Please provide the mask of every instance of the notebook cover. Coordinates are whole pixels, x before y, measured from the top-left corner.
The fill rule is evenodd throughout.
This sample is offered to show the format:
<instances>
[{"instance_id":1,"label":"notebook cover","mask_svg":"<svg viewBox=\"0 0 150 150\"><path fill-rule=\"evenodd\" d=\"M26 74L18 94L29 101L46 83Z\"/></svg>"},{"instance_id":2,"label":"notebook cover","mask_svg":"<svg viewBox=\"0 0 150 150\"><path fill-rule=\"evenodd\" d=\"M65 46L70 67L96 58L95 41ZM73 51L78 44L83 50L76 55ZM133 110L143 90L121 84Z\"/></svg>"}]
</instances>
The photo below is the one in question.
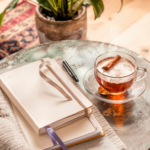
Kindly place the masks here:
<instances>
[{"instance_id":1,"label":"notebook cover","mask_svg":"<svg viewBox=\"0 0 150 150\"><path fill-rule=\"evenodd\" d=\"M1 80L0 81L0 85L5 92L13 103L15 105L25 118L30 124L37 134L39 134L39 130L46 126L51 124L52 123L62 119L80 112L84 110L83 108L72 96L63 86L57 79L48 69L43 67L42 71L46 76L50 78L56 83L64 89L66 93L72 97L72 101L69 101L56 89L43 80L39 74L39 66L41 63L41 61L37 61L18 68L5 73L0 76ZM47 58L43 60L47 60L51 62L51 65L55 72L59 74L67 84L76 94L78 98L82 100L82 104L83 102L87 108L92 106L92 104L69 80L61 68L55 60L48 58Z\"/></svg>"}]
</instances>

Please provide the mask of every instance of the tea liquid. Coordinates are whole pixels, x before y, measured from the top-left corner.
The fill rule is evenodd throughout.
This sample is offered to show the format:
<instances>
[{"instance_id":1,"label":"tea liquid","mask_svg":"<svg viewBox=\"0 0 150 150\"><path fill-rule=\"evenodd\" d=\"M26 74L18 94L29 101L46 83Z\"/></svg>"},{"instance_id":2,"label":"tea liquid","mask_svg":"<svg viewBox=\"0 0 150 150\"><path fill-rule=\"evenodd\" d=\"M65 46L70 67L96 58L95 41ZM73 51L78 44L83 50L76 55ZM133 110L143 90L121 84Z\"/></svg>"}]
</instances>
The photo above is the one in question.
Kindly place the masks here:
<instances>
[{"instance_id":1,"label":"tea liquid","mask_svg":"<svg viewBox=\"0 0 150 150\"><path fill-rule=\"evenodd\" d=\"M114 93L121 93L128 89L132 84L135 79L134 78L134 74L132 77L132 74L135 70L135 66L128 60L126 58L122 58L111 68L107 71L101 68L104 66L114 58L115 57L110 57L108 58L103 60L98 63L97 68L97 69L100 73L97 72L96 75L97 80L100 85L109 92ZM129 74L129 77L124 77L127 76L128 76Z\"/></svg>"}]
</instances>

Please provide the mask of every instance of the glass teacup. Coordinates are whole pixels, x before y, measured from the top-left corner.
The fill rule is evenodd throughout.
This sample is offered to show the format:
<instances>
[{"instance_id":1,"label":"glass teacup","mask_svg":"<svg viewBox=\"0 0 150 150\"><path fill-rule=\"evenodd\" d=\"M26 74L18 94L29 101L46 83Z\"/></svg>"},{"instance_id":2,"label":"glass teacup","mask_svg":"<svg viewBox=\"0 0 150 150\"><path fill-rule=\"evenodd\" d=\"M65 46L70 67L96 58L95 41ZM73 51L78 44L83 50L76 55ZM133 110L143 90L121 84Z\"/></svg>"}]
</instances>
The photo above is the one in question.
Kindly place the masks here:
<instances>
[{"instance_id":1,"label":"glass teacup","mask_svg":"<svg viewBox=\"0 0 150 150\"><path fill-rule=\"evenodd\" d=\"M145 78L147 74L147 70L144 68L139 67L138 68L137 63L134 57L128 54L122 52L112 51L114 52L110 52L102 54L97 57L95 61L94 67L94 71L95 77L100 86L101 86L106 90L108 94L115 95L117 95L123 93L127 90L132 86L134 82L141 80ZM110 69L108 72L98 68L101 67L98 65L102 64L102 62L113 59L116 55L120 55L123 63L125 63L124 60L127 61L128 65L116 66L119 67L116 69L114 68L115 66L111 68ZM131 63L132 67L132 71L128 73L126 72L125 71L126 68L122 68L124 67L128 67ZM115 70L117 71L122 73L124 71L124 73L126 74L117 75L117 72L115 77ZM121 70L118 70L118 69L119 68ZM114 70L110 70L113 69L115 69ZM120 59L118 62L119 63ZM113 76L112 74L113 71ZM117 63L116 65L118 65ZM134 67L134 71L133 69ZM138 77L137 75L138 73Z\"/></svg>"}]
</instances>

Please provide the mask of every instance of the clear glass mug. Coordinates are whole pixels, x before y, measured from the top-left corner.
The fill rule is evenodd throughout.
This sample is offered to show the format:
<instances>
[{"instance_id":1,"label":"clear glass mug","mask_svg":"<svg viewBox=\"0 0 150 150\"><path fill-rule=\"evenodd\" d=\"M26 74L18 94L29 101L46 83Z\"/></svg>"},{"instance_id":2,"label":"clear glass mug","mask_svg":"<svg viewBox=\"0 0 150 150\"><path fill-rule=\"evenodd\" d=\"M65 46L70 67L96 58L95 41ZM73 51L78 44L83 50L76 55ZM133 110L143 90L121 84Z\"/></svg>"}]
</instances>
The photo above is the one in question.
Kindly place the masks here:
<instances>
[{"instance_id":1,"label":"clear glass mug","mask_svg":"<svg viewBox=\"0 0 150 150\"><path fill-rule=\"evenodd\" d=\"M110 52L99 55L96 59L94 65L94 71L95 77L100 86L102 86L109 94L113 95L117 95L123 93L132 86L133 83L137 81L141 80L145 78L147 74L147 70L144 68L138 67L135 58L128 54L122 52L118 52L114 51L115 52ZM118 77L114 77L107 75L104 74L97 69L97 67L98 63L104 59L108 58L109 57L115 57L116 55L120 55L122 57L127 59L128 60L135 66L135 71L130 74L126 76Z\"/></svg>"}]
</instances>

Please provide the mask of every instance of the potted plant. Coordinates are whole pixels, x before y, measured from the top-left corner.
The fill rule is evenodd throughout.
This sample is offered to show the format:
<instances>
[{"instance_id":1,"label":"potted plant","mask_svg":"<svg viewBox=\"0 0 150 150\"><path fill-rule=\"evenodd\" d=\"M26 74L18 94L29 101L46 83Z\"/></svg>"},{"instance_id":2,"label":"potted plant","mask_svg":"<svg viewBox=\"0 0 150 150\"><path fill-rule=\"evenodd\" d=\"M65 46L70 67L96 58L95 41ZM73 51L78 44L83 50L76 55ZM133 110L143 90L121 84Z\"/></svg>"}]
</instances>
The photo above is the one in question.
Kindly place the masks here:
<instances>
[{"instance_id":1,"label":"potted plant","mask_svg":"<svg viewBox=\"0 0 150 150\"><path fill-rule=\"evenodd\" d=\"M84 36L86 35L87 29L87 19L86 8L82 5L84 4L84 0L37 0L40 6L36 9L35 19L36 23L37 30L39 37L41 43L52 41L80 39ZM92 5L94 9L95 14L95 18L99 17L103 11L104 10L104 6L102 1L100 0L89 0L89 1Z\"/></svg>"},{"instance_id":2,"label":"potted plant","mask_svg":"<svg viewBox=\"0 0 150 150\"><path fill-rule=\"evenodd\" d=\"M37 7L35 17L36 24L37 30L40 40L41 43L52 41L67 40L75 40L80 39L86 35L87 29L87 15L86 8L83 4L91 4L93 7L94 12L95 16L95 19L99 17L102 13L104 11L104 7L103 2L102 0L37 0L39 4L39 7ZM121 0L121 1L123 5L123 0Z\"/></svg>"}]
</instances>

